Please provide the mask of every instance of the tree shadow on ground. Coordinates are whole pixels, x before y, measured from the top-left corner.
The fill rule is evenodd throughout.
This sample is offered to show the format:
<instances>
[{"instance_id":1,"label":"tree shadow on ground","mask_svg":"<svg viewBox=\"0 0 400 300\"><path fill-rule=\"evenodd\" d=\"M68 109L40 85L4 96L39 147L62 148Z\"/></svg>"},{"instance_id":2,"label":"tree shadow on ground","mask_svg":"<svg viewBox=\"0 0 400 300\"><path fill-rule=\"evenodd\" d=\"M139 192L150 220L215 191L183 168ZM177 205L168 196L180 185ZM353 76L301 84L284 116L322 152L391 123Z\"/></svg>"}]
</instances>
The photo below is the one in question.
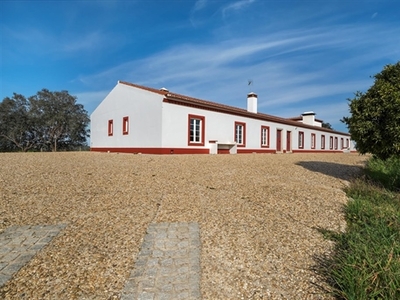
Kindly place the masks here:
<instances>
[{"instance_id":1,"label":"tree shadow on ground","mask_svg":"<svg viewBox=\"0 0 400 300\"><path fill-rule=\"evenodd\" d=\"M343 299L337 294L340 294L340 290L332 277L330 273L331 268L334 267L334 260L335 254L329 253L324 253L320 254L314 254L312 258L313 258L314 264L310 269L314 273L315 279L311 283L319 290L324 294L331 297L333 299Z\"/></svg>"},{"instance_id":2,"label":"tree shadow on ground","mask_svg":"<svg viewBox=\"0 0 400 300\"><path fill-rule=\"evenodd\" d=\"M361 165L349 165L337 163L330 162L314 161L302 161L295 164L298 165L313 172L317 172L343 180L350 180L357 176L361 174L363 166Z\"/></svg>"}]
</instances>

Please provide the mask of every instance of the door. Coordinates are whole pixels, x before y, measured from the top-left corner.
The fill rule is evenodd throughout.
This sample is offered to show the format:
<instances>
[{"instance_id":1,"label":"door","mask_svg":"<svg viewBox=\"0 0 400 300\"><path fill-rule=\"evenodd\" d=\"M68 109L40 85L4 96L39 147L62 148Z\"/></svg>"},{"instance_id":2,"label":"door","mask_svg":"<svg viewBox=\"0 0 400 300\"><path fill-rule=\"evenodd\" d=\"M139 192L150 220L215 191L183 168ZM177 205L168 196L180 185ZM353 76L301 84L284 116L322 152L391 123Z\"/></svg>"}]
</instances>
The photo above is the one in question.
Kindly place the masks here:
<instances>
[{"instance_id":1,"label":"door","mask_svg":"<svg viewBox=\"0 0 400 300\"><path fill-rule=\"evenodd\" d=\"M291 131L287 131L286 144L286 151L289 152L291 151Z\"/></svg>"},{"instance_id":2,"label":"door","mask_svg":"<svg viewBox=\"0 0 400 300\"><path fill-rule=\"evenodd\" d=\"M282 130L278 129L277 132L277 143L276 150L277 152L281 152L282 151L281 138L282 134Z\"/></svg>"}]
</instances>

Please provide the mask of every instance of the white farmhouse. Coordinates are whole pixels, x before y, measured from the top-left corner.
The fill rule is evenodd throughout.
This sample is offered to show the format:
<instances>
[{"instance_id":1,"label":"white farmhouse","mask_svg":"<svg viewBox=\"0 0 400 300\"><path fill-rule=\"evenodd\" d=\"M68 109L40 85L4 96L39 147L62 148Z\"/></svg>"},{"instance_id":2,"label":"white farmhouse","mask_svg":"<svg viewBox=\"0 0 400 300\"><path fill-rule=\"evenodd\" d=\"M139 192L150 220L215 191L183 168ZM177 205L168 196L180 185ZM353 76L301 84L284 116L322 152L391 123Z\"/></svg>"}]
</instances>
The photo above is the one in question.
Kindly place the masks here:
<instances>
[{"instance_id":1,"label":"white farmhouse","mask_svg":"<svg viewBox=\"0 0 400 300\"><path fill-rule=\"evenodd\" d=\"M115 87L99 105L91 115L91 151L161 154L187 154L260 153L315 152L346 152L355 150L349 134L331 130L321 127L322 120L315 119L315 113L307 112L296 118L287 119L257 112L257 94L249 93L247 97L247 110L177 94L171 92L164 88L160 89L154 89L126 82L119 81Z\"/></svg>"}]
</instances>

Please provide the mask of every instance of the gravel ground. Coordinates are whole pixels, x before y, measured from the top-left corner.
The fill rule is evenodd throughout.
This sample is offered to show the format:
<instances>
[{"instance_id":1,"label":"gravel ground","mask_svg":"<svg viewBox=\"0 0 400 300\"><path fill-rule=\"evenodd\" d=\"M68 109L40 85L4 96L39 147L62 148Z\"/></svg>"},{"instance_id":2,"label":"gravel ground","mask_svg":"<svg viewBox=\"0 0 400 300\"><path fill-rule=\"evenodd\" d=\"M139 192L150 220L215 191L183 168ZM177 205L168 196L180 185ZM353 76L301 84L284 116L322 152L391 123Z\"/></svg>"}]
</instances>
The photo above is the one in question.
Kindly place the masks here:
<instances>
[{"instance_id":1,"label":"gravel ground","mask_svg":"<svg viewBox=\"0 0 400 300\"><path fill-rule=\"evenodd\" d=\"M323 289L324 283L313 270L317 263L316 257L328 253L333 245L324 239L316 228L344 230L345 224L341 210L347 199L342 189L359 170L366 158L355 154L293 154L205 155L159 156L81 152L83 153L26 153L0 154L0 232L11 225L67 224L66 228L45 248L41 251L6 284L0 290L0 299L118 299L133 266L148 225L152 222L199 222L201 230L201 266L202 270L201 289L203 299L331 299Z\"/></svg>"}]
</instances>

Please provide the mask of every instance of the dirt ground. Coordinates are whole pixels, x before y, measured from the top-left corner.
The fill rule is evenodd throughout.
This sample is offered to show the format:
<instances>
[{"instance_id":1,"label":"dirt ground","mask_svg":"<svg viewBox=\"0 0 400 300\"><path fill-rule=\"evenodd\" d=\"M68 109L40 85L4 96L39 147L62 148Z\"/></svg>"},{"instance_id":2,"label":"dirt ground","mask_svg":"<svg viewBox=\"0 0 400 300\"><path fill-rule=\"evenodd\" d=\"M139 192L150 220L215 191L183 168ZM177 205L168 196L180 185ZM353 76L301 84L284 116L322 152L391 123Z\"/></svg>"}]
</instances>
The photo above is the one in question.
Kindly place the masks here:
<instances>
[{"instance_id":1,"label":"dirt ground","mask_svg":"<svg viewBox=\"0 0 400 300\"><path fill-rule=\"evenodd\" d=\"M201 266L202 270L201 289L203 299L331 299L324 290L325 284L313 270L318 263L318 257L331 251L331 242L324 240L317 228L344 230L345 226L342 209L347 200L343 189L364 164L366 157L355 154L293 154L197 155L165 156L77 152L73 153L0 153L0 232L11 225L67 224L67 228L0 289L0 299L118 299L138 253L148 224L152 222L198 222L201 230Z\"/></svg>"}]
</instances>

